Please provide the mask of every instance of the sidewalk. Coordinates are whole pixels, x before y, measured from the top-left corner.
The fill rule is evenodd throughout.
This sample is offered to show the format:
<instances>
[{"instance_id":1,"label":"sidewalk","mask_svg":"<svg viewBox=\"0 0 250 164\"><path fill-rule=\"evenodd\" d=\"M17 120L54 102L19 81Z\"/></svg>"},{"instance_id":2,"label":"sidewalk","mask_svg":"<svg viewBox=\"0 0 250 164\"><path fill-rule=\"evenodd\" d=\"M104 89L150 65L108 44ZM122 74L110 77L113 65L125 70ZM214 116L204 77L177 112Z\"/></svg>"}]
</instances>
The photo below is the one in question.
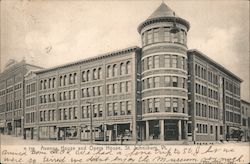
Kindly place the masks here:
<instances>
[{"instance_id":1,"label":"sidewalk","mask_svg":"<svg viewBox=\"0 0 250 164\"><path fill-rule=\"evenodd\" d=\"M0 145L62 145L69 144L86 145L90 145L90 141L70 140L37 140L23 139L20 137L16 137L8 135L4 135L0 134ZM250 143L250 142L246 142L228 141L230 142L224 141L223 143L219 141L198 141L194 144L194 142L180 141L137 141L137 143L134 141L123 141L122 145L191 145L216 145L234 144L239 145L249 145ZM106 142L98 141L94 141L93 144L96 145L121 145L121 141L110 141Z\"/></svg>"}]
</instances>

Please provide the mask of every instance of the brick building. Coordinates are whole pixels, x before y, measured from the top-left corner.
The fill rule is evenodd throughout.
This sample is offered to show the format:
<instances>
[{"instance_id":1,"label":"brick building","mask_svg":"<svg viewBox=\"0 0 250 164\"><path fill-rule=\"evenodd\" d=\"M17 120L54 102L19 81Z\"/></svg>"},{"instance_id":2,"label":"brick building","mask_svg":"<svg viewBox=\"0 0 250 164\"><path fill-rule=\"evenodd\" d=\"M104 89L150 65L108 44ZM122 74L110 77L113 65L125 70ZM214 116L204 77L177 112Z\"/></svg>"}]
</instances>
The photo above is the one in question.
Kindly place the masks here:
<instances>
[{"instance_id":1,"label":"brick building","mask_svg":"<svg viewBox=\"0 0 250 164\"><path fill-rule=\"evenodd\" d=\"M160 142L173 141L182 143L188 141L213 141L225 139L232 129L240 129L243 123L244 128L249 132L249 126L247 127L244 120L248 120L241 109L240 87L242 80L231 72L219 64L197 50L187 50L187 35L190 25L188 21L175 15L175 12L163 2L151 16L140 24L137 29L141 37L142 47L133 47L54 67L45 69L33 66L21 73L20 91L22 95L22 105L18 118L14 113L18 111L13 108L9 109L9 102L15 102L16 98L7 96L10 92L14 94L14 90L9 91L10 87L18 86L20 80L10 82L9 77L16 77L7 69L1 74L0 91L1 108L0 119L0 130L8 134L15 134L12 129L23 131L22 136L27 139L49 139L60 140L68 139L106 141L117 141L122 137L127 140L134 141L147 141ZM16 65L14 70L19 71L23 70Z\"/></svg>"}]
</instances>

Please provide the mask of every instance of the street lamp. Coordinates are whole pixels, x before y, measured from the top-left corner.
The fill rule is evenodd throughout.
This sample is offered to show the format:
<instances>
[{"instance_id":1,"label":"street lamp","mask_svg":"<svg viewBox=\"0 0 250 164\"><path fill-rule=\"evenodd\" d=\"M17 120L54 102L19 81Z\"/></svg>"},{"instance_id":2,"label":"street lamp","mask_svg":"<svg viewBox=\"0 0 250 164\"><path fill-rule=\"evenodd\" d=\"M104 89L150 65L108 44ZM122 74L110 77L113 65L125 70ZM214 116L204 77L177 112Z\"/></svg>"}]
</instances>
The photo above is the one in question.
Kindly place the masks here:
<instances>
[{"instance_id":1,"label":"street lamp","mask_svg":"<svg viewBox=\"0 0 250 164\"><path fill-rule=\"evenodd\" d=\"M86 101L88 102L85 103L90 104L90 136L91 134L90 139L90 143L93 144L93 130L92 132L93 126L93 120L92 115L93 117L92 111L93 113L92 108L92 106L93 102Z\"/></svg>"}]
</instances>

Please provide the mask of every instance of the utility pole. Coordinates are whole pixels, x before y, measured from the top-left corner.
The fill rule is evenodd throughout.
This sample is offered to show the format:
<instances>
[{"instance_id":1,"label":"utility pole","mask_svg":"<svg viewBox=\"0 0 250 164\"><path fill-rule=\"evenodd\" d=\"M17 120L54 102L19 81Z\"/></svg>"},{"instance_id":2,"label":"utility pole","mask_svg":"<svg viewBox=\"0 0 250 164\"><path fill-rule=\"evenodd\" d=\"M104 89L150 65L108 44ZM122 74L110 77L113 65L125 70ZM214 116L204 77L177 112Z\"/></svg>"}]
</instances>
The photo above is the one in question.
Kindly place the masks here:
<instances>
[{"instance_id":1,"label":"utility pole","mask_svg":"<svg viewBox=\"0 0 250 164\"><path fill-rule=\"evenodd\" d=\"M90 143L93 144L93 117L92 119L93 115L93 111L92 108L93 110L92 105L94 103L87 101L88 104L90 104Z\"/></svg>"}]
</instances>

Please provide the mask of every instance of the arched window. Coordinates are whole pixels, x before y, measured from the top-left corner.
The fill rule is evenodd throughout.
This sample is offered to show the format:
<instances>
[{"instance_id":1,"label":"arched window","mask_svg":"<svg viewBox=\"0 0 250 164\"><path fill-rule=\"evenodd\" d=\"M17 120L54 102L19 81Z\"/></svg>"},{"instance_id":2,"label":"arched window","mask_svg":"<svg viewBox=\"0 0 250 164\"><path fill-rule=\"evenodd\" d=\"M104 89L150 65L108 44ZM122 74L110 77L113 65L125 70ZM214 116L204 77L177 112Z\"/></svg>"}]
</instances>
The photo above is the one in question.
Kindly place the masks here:
<instances>
[{"instance_id":1,"label":"arched window","mask_svg":"<svg viewBox=\"0 0 250 164\"><path fill-rule=\"evenodd\" d=\"M63 86L63 78L64 77L60 76L60 86Z\"/></svg>"},{"instance_id":2,"label":"arched window","mask_svg":"<svg viewBox=\"0 0 250 164\"><path fill-rule=\"evenodd\" d=\"M52 83L52 87L53 89L56 85L56 80L57 79L53 78Z\"/></svg>"},{"instance_id":3,"label":"arched window","mask_svg":"<svg viewBox=\"0 0 250 164\"><path fill-rule=\"evenodd\" d=\"M63 86L67 85L66 84L66 81L67 75L64 75L63 82Z\"/></svg>"},{"instance_id":4,"label":"arched window","mask_svg":"<svg viewBox=\"0 0 250 164\"><path fill-rule=\"evenodd\" d=\"M73 80L74 85L77 81L77 73L74 73Z\"/></svg>"},{"instance_id":5,"label":"arched window","mask_svg":"<svg viewBox=\"0 0 250 164\"><path fill-rule=\"evenodd\" d=\"M101 79L102 77L102 69L100 67L98 70L98 79Z\"/></svg>"},{"instance_id":6,"label":"arched window","mask_svg":"<svg viewBox=\"0 0 250 164\"><path fill-rule=\"evenodd\" d=\"M85 82L86 80L86 75L84 70L82 73L82 82Z\"/></svg>"},{"instance_id":7,"label":"arched window","mask_svg":"<svg viewBox=\"0 0 250 164\"><path fill-rule=\"evenodd\" d=\"M44 80L44 89L48 88L47 87L47 80Z\"/></svg>"},{"instance_id":8,"label":"arched window","mask_svg":"<svg viewBox=\"0 0 250 164\"><path fill-rule=\"evenodd\" d=\"M130 74L131 72L131 62L129 60L126 64L126 74Z\"/></svg>"},{"instance_id":9,"label":"arched window","mask_svg":"<svg viewBox=\"0 0 250 164\"><path fill-rule=\"evenodd\" d=\"M91 75L90 74L90 70L88 70L87 73L86 81L90 81Z\"/></svg>"},{"instance_id":10,"label":"arched window","mask_svg":"<svg viewBox=\"0 0 250 164\"><path fill-rule=\"evenodd\" d=\"M69 74L69 78L68 81L69 79L69 84L72 84L73 82L72 74Z\"/></svg>"},{"instance_id":11,"label":"arched window","mask_svg":"<svg viewBox=\"0 0 250 164\"><path fill-rule=\"evenodd\" d=\"M98 79L98 73L97 69L93 69L93 78L94 80Z\"/></svg>"},{"instance_id":12,"label":"arched window","mask_svg":"<svg viewBox=\"0 0 250 164\"><path fill-rule=\"evenodd\" d=\"M111 77L112 75L112 70L110 64L107 68L107 77Z\"/></svg>"},{"instance_id":13,"label":"arched window","mask_svg":"<svg viewBox=\"0 0 250 164\"><path fill-rule=\"evenodd\" d=\"M113 84L113 94L115 94L119 91L118 90L117 84Z\"/></svg>"},{"instance_id":14,"label":"arched window","mask_svg":"<svg viewBox=\"0 0 250 164\"><path fill-rule=\"evenodd\" d=\"M120 68L120 75L124 75L126 72L125 64L123 63L121 63Z\"/></svg>"},{"instance_id":15,"label":"arched window","mask_svg":"<svg viewBox=\"0 0 250 164\"><path fill-rule=\"evenodd\" d=\"M41 80L40 83L40 90L44 89L43 88L43 80Z\"/></svg>"},{"instance_id":16,"label":"arched window","mask_svg":"<svg viewBox=\"0 0 250 164\"><path fill-rule=\"evenodd\" d=\"M52 79L49 78L48 87L49 88L53 87L52 86Z\"/></svg>"},{"instance_id":17,"label":"arched window","mask_svg":"<svg viewBox=\"0 0 250 164\"><path fill-rule=\"evenodd\" d=\"M112 72L113 76L117 76L118 74L118 69L116 64L114 64L113 67L113 74Z\"/></svg>"}]
</instances>

